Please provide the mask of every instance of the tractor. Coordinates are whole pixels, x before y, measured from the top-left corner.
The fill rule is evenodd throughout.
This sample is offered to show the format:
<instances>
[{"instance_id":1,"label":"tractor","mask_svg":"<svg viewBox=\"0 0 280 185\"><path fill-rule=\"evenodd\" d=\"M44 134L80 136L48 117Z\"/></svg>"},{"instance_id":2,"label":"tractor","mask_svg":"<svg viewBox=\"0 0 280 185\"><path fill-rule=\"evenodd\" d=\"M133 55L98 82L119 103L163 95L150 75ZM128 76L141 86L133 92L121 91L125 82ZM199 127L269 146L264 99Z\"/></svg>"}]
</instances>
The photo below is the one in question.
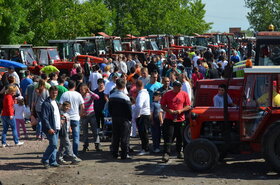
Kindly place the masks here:
<instances>
[{"instance_id":1,"label":"tractor","mask_svg":"<svg viewBox=\"0 0 280 185\"><path fill-rule=\"evenodd\" d=\"M189 113L190 121L189 129L190 139L189 143L184 150L184 159L189 168L195 171L204 171L213 168L217 163L219 159L223 159L228 153L258 153L262 152L264 158L276 171L280 172L280 93L280 66L253 66L253 68L244 68L244 78L216 79L198 81L195 100L194 107ZM227 84L226 92L232 99L235 107L228 107L224 97L224 108L218 108L213 106L213 97L217 94L218 84Z\"/></svg>"}]
</instances>

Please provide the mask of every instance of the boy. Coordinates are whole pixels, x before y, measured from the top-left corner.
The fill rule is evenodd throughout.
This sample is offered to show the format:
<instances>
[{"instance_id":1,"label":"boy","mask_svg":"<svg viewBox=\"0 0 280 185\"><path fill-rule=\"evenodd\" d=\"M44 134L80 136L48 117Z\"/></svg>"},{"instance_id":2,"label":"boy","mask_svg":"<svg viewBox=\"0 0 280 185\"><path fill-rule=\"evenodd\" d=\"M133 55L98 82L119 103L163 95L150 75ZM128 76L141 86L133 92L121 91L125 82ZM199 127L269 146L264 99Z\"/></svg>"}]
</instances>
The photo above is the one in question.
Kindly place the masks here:
<instances>
[{"instance_id":1,"label":"boy","mask_svg":"<svg viewBox=\"0 0 280 185\"><path fill-rule=\"evenodd\" d=\"M154 98L153 102L151 106L151 110L152 126L151 126L153 145L153 149L154 153L159 153L160 151L160 146L161 130L161 126L163 123L163 111L161 108L160 102L161 98L161 94L159 91L155 91L157 92L154 92Z\"/></svg>"},{"instance_id":2,"label":"boy","mask_svg":"<svg viewBox=\"0 0 280 185\"><path fill-rule=\"evenodd\" d=\"M57 156L58 160L57 158L58 163L62 165L64 164L68 164L63 158L65 152L71 159L72 163L73 164L77 164L82 161L81 159L76 156L73 152L71 143L69 139L70 123L70 118L68 113L67 113L71 108L71 103L68 101L64 101L61 108L61 129L59 133L60 145L59 150Z\"/></svg>"}]
</instances>

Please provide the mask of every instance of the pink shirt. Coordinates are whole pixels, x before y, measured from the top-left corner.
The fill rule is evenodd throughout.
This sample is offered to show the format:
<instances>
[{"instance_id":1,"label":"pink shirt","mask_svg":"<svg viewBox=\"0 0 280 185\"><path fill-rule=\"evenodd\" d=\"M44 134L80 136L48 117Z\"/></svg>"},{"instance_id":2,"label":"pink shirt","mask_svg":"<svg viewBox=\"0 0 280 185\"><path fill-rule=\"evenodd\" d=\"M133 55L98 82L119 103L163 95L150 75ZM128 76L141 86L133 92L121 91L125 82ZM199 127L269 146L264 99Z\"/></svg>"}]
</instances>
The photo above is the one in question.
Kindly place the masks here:
<instances>
[{"instance_id":1,"label":"pink shirt","mask_svg":"<svg viewBox=\"0 0 280 185\"><path fill-rule=\"evenodd\" d=\"M98 100L99 99L99 95L96 94L90 91L91 92L87 93L84 97L83 95L84 103L84 104L86 115L88 115L94 112L94 100Z\"/></svg>"}]
</instances>

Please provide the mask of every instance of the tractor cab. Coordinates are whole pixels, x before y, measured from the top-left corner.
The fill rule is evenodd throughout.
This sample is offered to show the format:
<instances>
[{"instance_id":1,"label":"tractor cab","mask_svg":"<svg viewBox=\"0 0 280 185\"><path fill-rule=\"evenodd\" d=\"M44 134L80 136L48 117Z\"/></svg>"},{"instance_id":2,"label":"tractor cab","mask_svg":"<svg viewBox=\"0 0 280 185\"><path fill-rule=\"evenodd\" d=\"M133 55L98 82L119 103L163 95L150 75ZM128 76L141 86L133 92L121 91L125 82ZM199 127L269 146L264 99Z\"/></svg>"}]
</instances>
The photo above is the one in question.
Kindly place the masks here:
<instances>
[{"instance_id":1,"label":"tractor cab","mask_svg":"<svg viewBox=\"0 0 280 185\"><path fill-rule=\"evenodd\" d=\"M48 65L56 63L61 61L57 50L57 47L53 46L36 46L38 47L33 47L33 50L38 60L40 65Z\"/></svg>"},{"instance_id":2,"label":"tractor cab","mask_svg":"<svg viewBox=\"0 0 280 185\"><path fill-rule=\"evenodd\" d=\"M105 42L105 38L102 36L94 36L92 37L78 37L75 39L79 40L83 40L88 41L83 45L85 45L85 49L84 50L86 54L93 56L101 56L105 55L107 50L106 47Z\"/></svg>"},{"instance_id":3,"label":"tractor cab","mask_svg":"<svg viewBox=\"0 0 280 185\"><path fill-rule=\"evenodd\" d=\"M194 108L190 112L190 122L189 126L185 131L185 136L188 140L189 144L185 148L185 161L191 169L198 171L208 170L216 165L219 158L222 159L229 153L258 153L262 151L265 159L276 171L280 171L280 156L278 139L280 135L280 67L272 66L254 66L253 68L244 68L244 78L235 78L228 80L222 79L202 80L198 81L197 86ZM221 84L227 84L228 88L225 92L231 97L234 106L230 107L226 106L226 101L224 101L224 107L214 107L213 100L218 93L218 86Z\"/></svg>"},{"instance_id":4,"label":"tractor cab","mask_svg":"<svg viewBox=\"0 0 280 185\"><path fill-rule=\"evenodd\" d=\"M34 54L32 49L32 45L28 44L25 44L21 45L0 45L0 49L1 53L0 54L0 58L3 59L9 60L22 63L26 65L32 65L35 60L36 62L36 58Z\"/></svg>"},{"instance_id":5,"label":"tractor cab","mask_svg":"<svg viewBox=\"0 0 280 185\"><path fill-rule=\"evenodd\" d=\"M53 46L57 46L58 51L59 55L62 60L67 60L72 61L75 56L85 54L84 47L86 40L50 40L48 41L49 45Z\"/></svg>"}]
</instances>

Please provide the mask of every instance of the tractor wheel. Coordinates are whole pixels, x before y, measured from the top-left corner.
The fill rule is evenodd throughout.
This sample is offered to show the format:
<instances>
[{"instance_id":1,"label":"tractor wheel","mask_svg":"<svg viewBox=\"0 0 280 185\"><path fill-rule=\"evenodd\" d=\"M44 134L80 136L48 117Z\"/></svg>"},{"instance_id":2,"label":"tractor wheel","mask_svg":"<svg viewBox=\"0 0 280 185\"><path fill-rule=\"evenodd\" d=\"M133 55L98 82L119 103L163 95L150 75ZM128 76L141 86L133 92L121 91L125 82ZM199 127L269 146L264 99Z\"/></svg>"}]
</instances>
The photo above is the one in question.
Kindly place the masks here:
<instances>
[{"instance_id":1,"label":"tractor wheel","mask_svg":"<svg viewBox=\"0 0 280 185\"><path fill-rule=\"evenodd\" d=\"M184 138L187 144L189 144L191 141L192 140L191 135L190 125L189 124L185 127L184 132Z\"/></svg>"},{"instance_id":2,"label":"tractor wheel","mask_svg":"<svg viewBox=\"0 0 280 185\"><path fill-rule=\"evenodd\" d=\"M263 137L262 146L263 154L266 161L272 168L278 172L280 172L280 123L276 124L274 124L269 127L265 133Z\"/></svg>"},{"instance_id":3,"label":"tractor wheel","mask_svg":"<svg viewBox=\"0 0 280 185\"><path fill-rule=\"evenodd\" d=\"M191 169L195 171L204 171L208 170L212 168L217 164L219 157L219 153L217 148L215 144L210 141L206 139L200 139L202 138L194 140L192 140L185 148L184 155L185 162L188 166Z\"/></svg>"}]
</instances>

